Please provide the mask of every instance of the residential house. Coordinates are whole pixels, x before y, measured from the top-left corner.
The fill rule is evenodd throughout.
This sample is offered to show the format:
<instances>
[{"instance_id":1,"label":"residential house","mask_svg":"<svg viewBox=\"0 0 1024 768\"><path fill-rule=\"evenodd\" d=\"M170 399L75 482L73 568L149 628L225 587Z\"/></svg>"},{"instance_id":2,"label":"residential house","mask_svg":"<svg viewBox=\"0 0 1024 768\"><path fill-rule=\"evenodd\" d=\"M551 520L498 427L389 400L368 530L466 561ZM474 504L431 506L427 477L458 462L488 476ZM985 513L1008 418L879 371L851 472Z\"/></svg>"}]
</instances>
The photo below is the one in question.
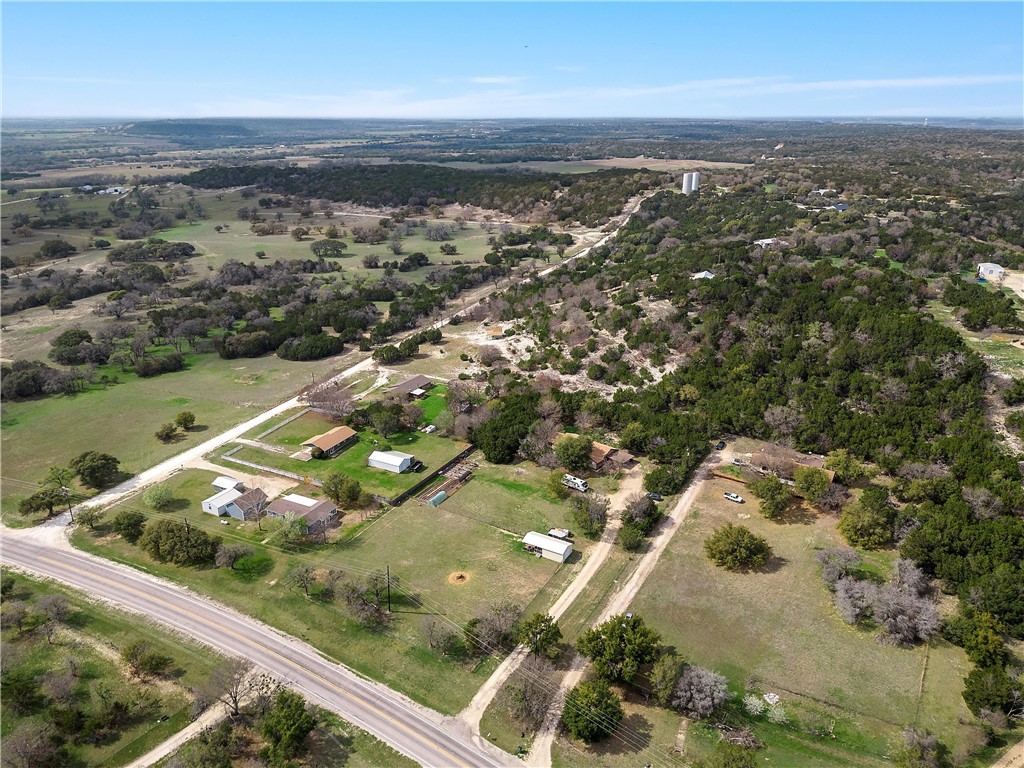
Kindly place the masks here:
<instances>
[{"instance_id":1,"label":"residential house","mask_svg":"<svg viewBox=\"0 0 1024 768\"><path fill-rule=\"evenodd\" d=\"M591 470L598 471L611 466L618 468L625 467L636 458L630 453L599 442L593 442L590 457ZM581 437L568 433L560 433L556 436L555 441L565 437Z\"/></svg>"},{"instance_id":2,"label":"residential house","mask_svg":"<svg viewBox=\"0 0 1024 768\"><path fill-rule=\"evenodd\" d=\"M241 520L257 520L266 505L267 495L259 488L247 489L243 483L232 478L224 476L218 476L211 484L218 489L217 493L201 502L201 507L205 512L218 516L228 516Z\"/></svg>"},{"instance_id":3,"label":"residential house","mask_svg":"<svg viewBox=\"0 0 1024 768\"><path fill-rule=\"evenodd\" d=\"M331 502L327 500L318 500L295 494L289 494L271 502L267 508L267 516L276 519L283 519L290 514L305 521L307 534L320 533L338 519L338 508Z\"/></svg>"},{"instance_id":4,"label":"residential house","mask_svg":"<svg viewBox=\"0 0 1024 768\"><path fill-rule=\"evenodd\" d=\"M339 454L346 448L358 440L358 432L347 426L340 426L320 435L313 437L301 444L312 449L319 449L326 458L333 458Z\"/></svg>"},{"instance_id":5,"label":"residential house","mask_svg":"<svg viewBox=\"0 0 1024 768\"><path fill-rule=\"evenodd\" d=\"M389 391L392 393L402 395L413 397L425 396L427 390L434 386L433 381L424 375L417 375L403 381L391 387ZM419 390L419 394L415 393Z\"/></svg>"}]
</instances>

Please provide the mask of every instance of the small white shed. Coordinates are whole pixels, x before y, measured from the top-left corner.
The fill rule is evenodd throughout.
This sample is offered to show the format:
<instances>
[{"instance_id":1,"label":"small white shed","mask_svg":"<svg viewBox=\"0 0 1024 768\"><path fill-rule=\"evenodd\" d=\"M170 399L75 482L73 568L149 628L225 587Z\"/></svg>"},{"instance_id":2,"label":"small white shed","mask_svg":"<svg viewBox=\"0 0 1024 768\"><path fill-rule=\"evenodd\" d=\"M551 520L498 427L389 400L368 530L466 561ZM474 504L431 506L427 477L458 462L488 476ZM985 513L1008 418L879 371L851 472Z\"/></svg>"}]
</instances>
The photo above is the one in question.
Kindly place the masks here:
<instances>
[{"instance_id":1,"label":"small white shed","mask_svg":"<svg viewBox=\"0 0 1024 768\"><path fill-rule=\"evenodd\" d=\"M977 276L989 280L994 280L998 281L1004 279L1006 275L1006 270L1000 265L993 263L979 263L977 269Z\"/></svg>"},{"instance_id":2,"label":"small white shed","mask_svg":"<svg viewBox=\"0 0 1024 768\"><path fill-rule=\"evenodd\" d=\"M243 482L227 476L218 476L210 483L216 488L221 491L229 489L239 489L243 486Z\"/></svg>"},{"instance_id":3,"label":"small white shed","mask_svg":"<svg viewBox=\"0 0 1024 768\"><path fill-rule=\"evenodd\" d=\"M524 535L522 542L528 550L536 551L543 557L563 564L572 553L573 547L571 542L559 539L533 531Z\"/></svg>"},{"instance_id":4,"label":"small white shed","mask_svg":"<svg viewBox=\"0 0 1024 768\"><path fill-rule=\"evenodd\" d=\"M414 456L404 453L396 451L373 451L368 458L368 466L396 473L401 473L409 469L414 460Z\"/></svg>"},{"instance_id":5,"label":"small white shed","mask_svg":"<svg viewBox=\"0 0 1024 768\"><path fill-rule=\"evenodd\" d=\"M715 276L713 272L707 271L703 271L693 275L690 280L713 279Z\"/></svg>"}]
</instances>

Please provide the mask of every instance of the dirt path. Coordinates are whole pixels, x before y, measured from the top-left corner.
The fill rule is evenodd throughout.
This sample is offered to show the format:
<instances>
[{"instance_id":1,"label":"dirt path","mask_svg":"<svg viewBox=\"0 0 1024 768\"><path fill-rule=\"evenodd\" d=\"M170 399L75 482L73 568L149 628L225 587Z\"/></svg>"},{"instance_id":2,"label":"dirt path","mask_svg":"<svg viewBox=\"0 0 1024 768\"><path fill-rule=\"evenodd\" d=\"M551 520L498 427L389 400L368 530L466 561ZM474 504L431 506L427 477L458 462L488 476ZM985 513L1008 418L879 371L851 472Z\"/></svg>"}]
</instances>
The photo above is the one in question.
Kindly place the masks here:
<instances>
[{"instance_id":1,"label":"dirt path","mask_svg":"<svg viewBox=\"0 0 1024 768\"><path fill-rule=\"evenodd\" d=\"M625 612L652 571L676 531L687 516L710 474L711 467L731 460L733 455L731 449L719 452L714 452L698 467L693 480L669 513L657 527L649 541L647 550L642 554L636 567L628 579L612 596L594 625L599 624L611 616ZM536 736L525 765L531 768L543 768L551 765L551 750L557 731L566 694L581 681L588 663L584 657L577 656L569 670L563 678L544 723Z\"/></svg>"},{"instance_id":2,"label":"dirt path","mask_svg":"<svg viewBox=\"0 0 1024 768\"><path fill-rule=\"evenodd\" d=\"M997 762L993 764L992 768L1024 768L1024 740L1022 740L1002 756Z\"/></svg>"},{"instance_id":3,"label":"dirt path","mask_svg":"<svg viewBox=\"0 0 1024 768\"><path fill-rule=\"evenodd\" d=\"M148 768L176 751L187 742L199 736L203 731L216 725L228 715L228 707L221 703L217 703L204 711L198 718L147 753L128 764L125 768Z\"/></svg>"},{"instance_id":4,"label":"dirt path","mask_svg":"<svg viewBox=\"0 0 1024 768\"><path fill-rule=\"evenodd\" d=\"M632 494L642 492L643 471L638 464L627 472L616 492L609 497L609 521L600 539L589 551L581 569L567 588L552 605L547 613L558 620L583 591L608 557L614 544L621 522L621 513ZM497 693L511 675L529 655L525 646L520 645L504 660L480 689L467 707L459 714L459 718L468 724L476 734L479 730L481 718Z\"/></svg>"}]
</instances>

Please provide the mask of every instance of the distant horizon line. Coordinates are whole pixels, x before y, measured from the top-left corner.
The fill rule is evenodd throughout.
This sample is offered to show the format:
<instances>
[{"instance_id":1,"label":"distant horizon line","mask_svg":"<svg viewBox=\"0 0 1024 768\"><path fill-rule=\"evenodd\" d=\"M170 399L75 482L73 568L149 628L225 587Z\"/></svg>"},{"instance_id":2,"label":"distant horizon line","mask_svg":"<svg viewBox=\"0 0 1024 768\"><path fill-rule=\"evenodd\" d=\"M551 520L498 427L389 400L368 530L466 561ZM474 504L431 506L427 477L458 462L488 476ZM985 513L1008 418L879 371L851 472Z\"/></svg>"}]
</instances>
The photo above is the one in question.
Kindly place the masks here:
<instances>
[{"instance_id":1,"label":"distant horizon line","mask_svg":"<svg viewBox=\"0 0 1024 768\"><path fill-rule=\"evenodd\" d=\"M327 116L305 115L294 116L262 115L206 116L199 115L175 116L88 115L41 116L37 115L3 115L0 120L43 120L66 121L74 120L160 121L189 120L216 121L245 120L300 120L397 122L402 121L435 122L475 121L484 122L495 122L519 120L540 121L597 121L601 120L636 121L814 121L841 120L914 121L935 120L991 121L1019 122L1024 129L1024 116L992 115L983 116L946 114L924 115L863 115L851 114L847 115L778 116L706 116L692 117L670 116L574 116L542 117L525 115L521 116L490 117L470 116L431 117L419 116L398 117L356 116Z\"/></svg>"}]
</instances>

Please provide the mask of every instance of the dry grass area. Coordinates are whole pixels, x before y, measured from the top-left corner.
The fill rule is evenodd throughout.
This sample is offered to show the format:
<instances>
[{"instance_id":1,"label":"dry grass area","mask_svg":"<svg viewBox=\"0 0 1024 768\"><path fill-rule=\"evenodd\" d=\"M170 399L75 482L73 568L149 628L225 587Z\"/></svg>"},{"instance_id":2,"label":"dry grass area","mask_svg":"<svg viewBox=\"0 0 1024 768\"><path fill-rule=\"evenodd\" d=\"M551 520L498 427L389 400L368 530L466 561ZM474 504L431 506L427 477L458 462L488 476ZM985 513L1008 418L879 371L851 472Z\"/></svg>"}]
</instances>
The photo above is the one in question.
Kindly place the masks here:
<instances>
[{"instance_id":1,"label":"dry grass area","mask_svg":"<svg viewBox=\"0 0 1024 768\"><path fill-rule=\"evenodd\" d=\"M820 756L786 765L846 765L884 758L890 736L908 722L928 728L952 749L967 735L958 719L972 719L960 697L962 678L971 668L962 650L937 639L928 647L901 649L878 645L872 632L847 626L835 614L814 557L816 550L843 544L835 529L836 519L798 508L776 523L759 516L755 500L739 506L722 499L722 492L735 489L735 483L721 479L711 481L631 607L661 633L664 642L690 661L725 673L736 691L746 687L779 693L787 709L802 722L835 719L837 739L828 744L835 757L826 761ZM727 522L741 523L768 540L774 551L774 559L763 572L733 574L712 565L703 554L703 542L713 529ZM894 552L872 553L866 560L884 572ZM773 741L769 739L768 757L772 755Z\"/></svg>"}]
</instances>

